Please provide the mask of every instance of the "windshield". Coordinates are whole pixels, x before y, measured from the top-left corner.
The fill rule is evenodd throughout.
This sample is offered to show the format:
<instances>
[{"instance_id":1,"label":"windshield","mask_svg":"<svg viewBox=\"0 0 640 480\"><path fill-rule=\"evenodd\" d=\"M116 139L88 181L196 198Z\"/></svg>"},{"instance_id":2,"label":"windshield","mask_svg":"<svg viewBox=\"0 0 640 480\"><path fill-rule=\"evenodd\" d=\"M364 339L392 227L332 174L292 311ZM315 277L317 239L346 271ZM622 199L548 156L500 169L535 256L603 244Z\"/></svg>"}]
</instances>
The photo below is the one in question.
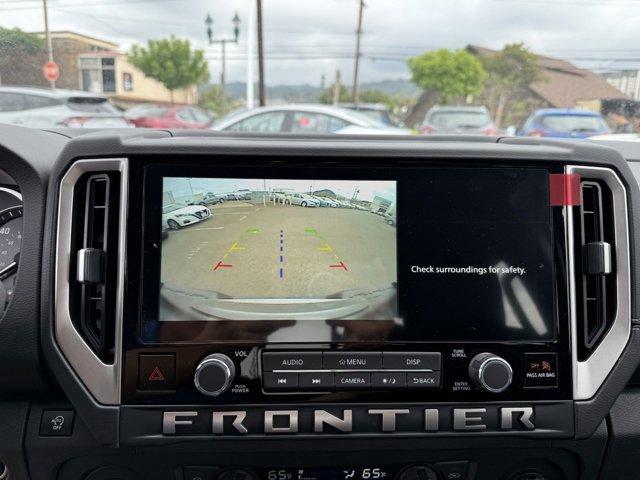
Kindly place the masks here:
<instances>
[{"instance_id":1,"label":"windshield","mask_svg":"<svg viewBox=\"0 0 640 480\"><path fill-rule=\"evenodd\" d=\"M171 204L163 207L163 212L164 214L173 212L182 208L184 208L184 206L175 204Z\"/></svg>"},{"instance_id":2,"label":"windshield","mask_svg":"<svg viewBox=\"0 0 640 480\"><path fill-rule=\"evenodd\" d=\"M599 131L606 128L602 120L596 117L581 115L549 115L543 117L541 123L546 127L552 130L559 131L565 131L569 132L576 131Z\"/></svg>"},{"instance_id":3,"label":"windshield","mask_svg":"<svg viewBox=\"0 0 640 480\"><path fill-rule=\"evenodd\" d=\"M448 128L481 127L491 123L491 121L487 114L483 112L457 111L446 111L444 112L438 112L434 113L429 117L428 121L435 126Z\"/></svg>"},{"instance_id":4,"label":"windshield","mask_svg":"<svg viewBox=\"0 0 640 480\"><path fill-rule=\"evenodd\" d=\"M222 130L244 135L415 135L450 134L588 137L589 132L629 135L640 132L640 61L633 47L639 39L640 10L628 7L636 1L461 0L456 2L411 0L393 2L354 0L231 0L214 4L204 0L1 0L0 5L0 122L36 128L113 127L164 129ZM561 114L574 109L593 113L593 117Z\"/></svg>"}]
</instances>

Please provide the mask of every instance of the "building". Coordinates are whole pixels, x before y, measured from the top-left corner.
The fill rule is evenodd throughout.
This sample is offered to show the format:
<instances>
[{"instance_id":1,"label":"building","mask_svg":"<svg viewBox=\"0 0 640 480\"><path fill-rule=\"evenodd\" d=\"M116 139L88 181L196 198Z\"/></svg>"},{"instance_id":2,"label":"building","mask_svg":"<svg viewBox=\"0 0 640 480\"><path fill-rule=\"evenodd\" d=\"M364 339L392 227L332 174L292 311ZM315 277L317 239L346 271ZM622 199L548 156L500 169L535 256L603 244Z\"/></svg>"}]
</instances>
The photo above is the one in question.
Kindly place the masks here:
<instances>
[{"instance_id":1,"label":"building","mask_svg":"<svg viewBox=\"0 0 640 480\"><path fill-rule=\"evenodd\" d=\"M640 101L640 70L620 70L622 71L609 72L602 75L610 85L627 95L635 101Z\"/></svg>"},{"instance_id":2,"label":"building","mask_svg":"<svg viewBox=\"0 0 640 480\"><path fill-rule=\"evenodd\" d=\"M370 211L374 213L378 213L383 214L387 213L391 206L392 206L393 202L383 197L378 196L374 196L373 200L370 205ZM395 207L394 210L395 213Z\"/></svg>"},{"instance_id":3,"label":"building","mask_svg":"<svg viewBox=\"0 0 640 480\"><path fill-rule=\"evenodd\" d=\"M118 50L118 44L86 35L68 31L51 32L53 54L60 71L60 76L56 83L57 88L88 91L109 96L115 103L123 106L143 102L192 104L197 103L197 87L192 87L171 92L159 82L146 76L139 70L128 62L124 53ZM42 68L49 58L44 50L35 54L27 55L15 62L2 61L0 75L3 85L32 86L48 88L50 83L43 77ZM39 32L34 34L44 39L44 34Z\"/></svg>"}]
</instances>

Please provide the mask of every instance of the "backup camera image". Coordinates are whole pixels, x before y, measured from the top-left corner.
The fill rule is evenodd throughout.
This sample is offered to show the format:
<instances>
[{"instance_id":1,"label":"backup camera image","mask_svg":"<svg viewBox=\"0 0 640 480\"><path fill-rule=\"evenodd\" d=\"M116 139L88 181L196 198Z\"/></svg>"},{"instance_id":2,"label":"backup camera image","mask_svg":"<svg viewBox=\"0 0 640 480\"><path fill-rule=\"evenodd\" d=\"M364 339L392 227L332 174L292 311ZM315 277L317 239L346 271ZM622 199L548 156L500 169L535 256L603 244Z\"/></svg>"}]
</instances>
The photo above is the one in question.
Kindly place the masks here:
<instances>
[{"instance_id":1,"label":"backup camera image","mask_svg":"<svg viewBox=\"0 0 640 480\"><path fill-rule=\"evenodd\" d=\"M181 178L164 176L162 206L161 282L159 319L163 321L198 320L319 320L349 319L393 320L397 311L396 181Z\"/></svg>"}]
</instances>

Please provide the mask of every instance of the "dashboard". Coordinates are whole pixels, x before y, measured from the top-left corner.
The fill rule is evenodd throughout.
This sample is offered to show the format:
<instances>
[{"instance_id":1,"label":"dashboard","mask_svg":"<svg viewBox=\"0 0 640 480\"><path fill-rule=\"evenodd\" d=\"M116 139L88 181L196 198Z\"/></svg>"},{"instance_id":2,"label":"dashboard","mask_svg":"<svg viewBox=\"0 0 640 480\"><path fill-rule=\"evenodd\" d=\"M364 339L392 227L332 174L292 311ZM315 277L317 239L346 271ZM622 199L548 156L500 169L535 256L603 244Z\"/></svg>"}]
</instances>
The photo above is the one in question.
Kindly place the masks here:
<instances>
[{"instance_id":1,"label":"dashboard","mask_svg":"<svg viewBox=\"0 0 640 480\"><path fill-rule=\"evenodd\" d=\"M640 450L640 382L634 374L640 362L638 255L640 149L612 144L509 138L252 137L248 135L151 130L90 132L38 131L2 125L0 132L0 320L0 479L129 480L513 480L637 478L634 462Z\"/></svg>"}]
</instances>

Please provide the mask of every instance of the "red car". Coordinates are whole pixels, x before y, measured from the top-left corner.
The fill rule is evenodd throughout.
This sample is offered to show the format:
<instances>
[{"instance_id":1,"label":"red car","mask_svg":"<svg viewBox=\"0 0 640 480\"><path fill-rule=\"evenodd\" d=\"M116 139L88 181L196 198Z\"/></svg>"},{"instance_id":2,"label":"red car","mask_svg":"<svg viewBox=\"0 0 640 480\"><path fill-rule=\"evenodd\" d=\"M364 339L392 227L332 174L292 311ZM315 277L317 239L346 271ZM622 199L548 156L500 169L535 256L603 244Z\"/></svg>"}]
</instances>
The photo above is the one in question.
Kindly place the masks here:
<instances>
[{"instance_id":1,"label":"red car","mask_svg":"<svg viewBox=\"0 0 640 480\"><path fill-rule=\"evenodd\" d=\"M138 128L158 128L181 129L200 129L209 128L214 118L197 106L167 106L147 104L134 107L125 112L125 117Z\"/></svg>"}]
</instances>

